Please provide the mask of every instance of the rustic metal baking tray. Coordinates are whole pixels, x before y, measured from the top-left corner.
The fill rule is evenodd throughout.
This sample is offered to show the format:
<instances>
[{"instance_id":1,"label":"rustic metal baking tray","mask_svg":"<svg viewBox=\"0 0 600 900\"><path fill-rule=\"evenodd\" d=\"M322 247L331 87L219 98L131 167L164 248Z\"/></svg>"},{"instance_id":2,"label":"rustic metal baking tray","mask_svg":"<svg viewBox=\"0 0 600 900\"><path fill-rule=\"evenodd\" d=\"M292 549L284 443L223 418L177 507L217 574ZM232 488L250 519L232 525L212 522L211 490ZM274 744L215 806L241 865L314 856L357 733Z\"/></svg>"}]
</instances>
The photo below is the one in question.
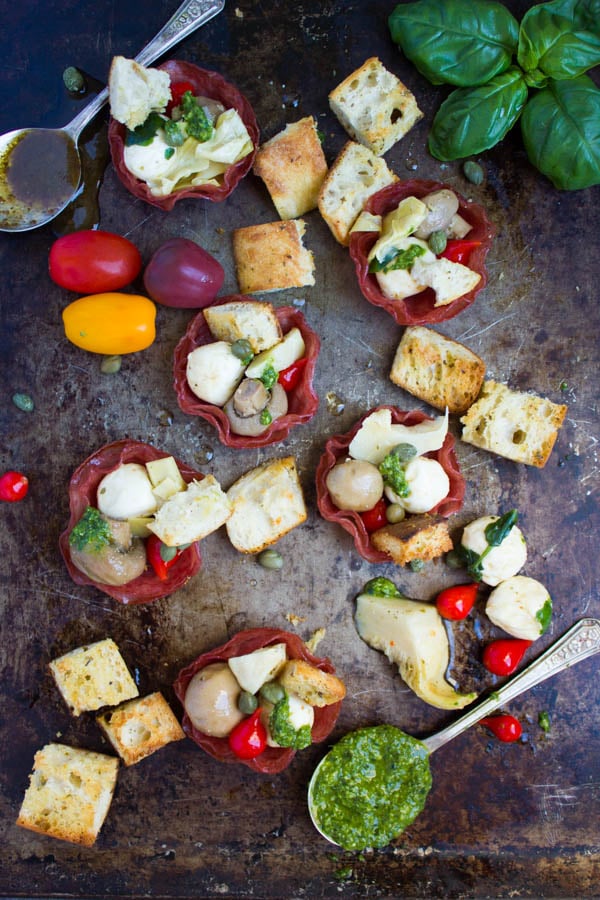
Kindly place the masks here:
<instances>
[{"instance_id":1,"label":"rustic metal baking tray","mask_svg":"<svg viewBox=\"0 0 600 900\"><path fill-rule=\"evenodd\" d=\"M279 445L255 451L226 449L205 421L187 417L178 409L171 381L172 353L193 312L159 308L157 341L148 351L126 358L118 376L101 375L98 360L65 342L59 312L73 296L52 284L46 271L53 228L0 237L2 326L1 465L26 471L32 486L25 502L0 507L2 611L0 788L2 855L0 894L5 897L334 897L340 895L395 897L593 896L597 894L600 854L598 839L600 684L591 660L520 697L510 708L525 724L526 741L504 746L476 727L439 752L432 762L434 786L422 816L392 845L375 853L347 854L324 842L311 825L305 802L307 781L325 748L316 745L300 754L286 772L273 779L216 763L186 739L121 772L113 804L94 849L81 849L14 826L35 751L51 739L107 751L92 718L70 718L48 675L48 660L83 643L111 635L119 645L143 692L160 688L177 707L170 686L180 667L245 626L277 625L307 637L320 626L327 631L319 650L331 657L347 681L348 693L333 739L358 726L388 721L416 735L427 735L452 717L425 705L406 689L385 659L360 641L353 626L353 600L365 582L376 573L391 577L411 596L427 599L460 576L439 562L418 573L369 564L358 556L347 533L318 517L313 475L327 437L347 430L368 409L382 403L428 409L388 381L388 372L402 329L361 297L347 251L335 242L317 211L307 214L306 244L316 257L316 286L272 294L275 305L298 303L323 342L315 383L321 400L317 416ZM465 342L485 359L490 377L569 405L552 457L543 470L520 466L459 442L458 455L467 483L466 501L453 529L478 515L518 507L530 550L527 573L546 583L556 605L551 630L539 642L540 650L583 615L598 615L598 284L600 280L598 189L559 193L527 163L518 130L482 159L487 178L479 187L465 181L459 163L440 164L425 151L428 126L445 90L431 87L391 43L386 21L394 2L233 2L171 55L221 72L250 98L265 139L305 114L317 116L330 163L347 138L327 106L327 92L368 57L376 55L414 91L426 116L386 157L399 176L439 179L486 206L498 232L488 259L490 281L473 306L439 329ZM68 517L67 486L71 472L93 449L124 436L149 442L210 473L227 486L241 473L272 456L295 455L309 508L308 522L280 541L284 570L268 571L233 550L222 529L203 541L203 569L173 597L146 606L124 607L94 589L72 584L58 552L58 537ZM63 125L82 105L62 87L61 72L70 63L102 81L113 53L133 56L174 10L167 1L116 5L23 2L5 6L2 51L5 89L0 131L31 124ZM277 219L263 184L251 174L223 204L183 200L168 215L128 195L108 164L99 193L100 226L133 239L146 259L169 236L191 237L220 259L227 272L223 293L237 292L230 251L232 228ZM102 170L106 117L100 117L87 144L91 168ZM33 395L36 410L25 414L10 403L17 390ZM547 735L536 724L545 709L553 723ZM95 217L75 211L75 222L93 224ZM529 3L507 3L519 18Z\"/></svg>"}]
</instances>

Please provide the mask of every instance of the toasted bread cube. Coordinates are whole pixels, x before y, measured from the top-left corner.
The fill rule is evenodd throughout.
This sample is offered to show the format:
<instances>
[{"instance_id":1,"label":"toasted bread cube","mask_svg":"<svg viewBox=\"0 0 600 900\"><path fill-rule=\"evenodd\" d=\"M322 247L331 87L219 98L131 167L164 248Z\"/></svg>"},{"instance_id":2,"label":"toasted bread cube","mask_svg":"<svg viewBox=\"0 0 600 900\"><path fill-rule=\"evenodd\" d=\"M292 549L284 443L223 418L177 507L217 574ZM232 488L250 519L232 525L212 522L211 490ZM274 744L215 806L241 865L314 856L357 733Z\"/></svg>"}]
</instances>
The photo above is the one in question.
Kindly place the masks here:
<instances>
[{"instance_id":1,"label":"toasted bread cube","mask_svg":"<svg viewBox=\"0 0 600 900\"><path fill-rule=\"evenodd\" d=\"M297 696L306 703L316 707L322 707L336 703L342 700L347 692L345 686L340 678L333 674L325 672L303 660L296 659L287 662L278 677L279 683L284 687L286 691Z\"/></svg>"},{"instance_id":2,"label":"toasted bread cube","mask_svg":"<svg viewBox=\"0 0 600 900\"><path fill-rule=\"evenodd\" d=\"M78 716L85 711L94 711L104 706L113 706L123 701L140 695L138 689L114 641L108 638L98 642L75 649L49 663L49 667L58 688L73 715Z\"/></svg>"},{"instance_id":3,"label":"toasted bread cube","mask_svg":"<svg viewBox=\"0 0 600 900\"><path fill-rule=\"evenodd\" d=\"M408 516L400 522L386 526L376 531L371 534L371 542L376 549L388 554L396 564L404 566L415 560L426 561L436 558L449 551L453 548L453 543L448 531L448 525L446 519L439 515L422 514Z\"/></svg>"},{"instance_id":4,"label":"toasted bread cube","mask_svg":"<svg viewBox=\"0 0 600 900\"><path fill-rule=\"evenodd\" d=\"M117 758L83 749L79 749L56 743L49 743L35 754L33 771L22 804L16 824L26 829L59 839L89 847L93 845L108 812L115 788L119 762Z\"/></svg>"},{"instance_id":5,"label":"toasted bread cube","mask_svg":"<svg viewBox=\"0 0 600 900\"><path fill-rule=\"evenodd\" d=\"M303 219L290 220L268 223L236 229L233 233L233 251L236 270L240 291L245 294L259 293L315 285L313 253L304 247L303 241L306 225Z\"/></svg>"},{"instance_id":6,"label":"toasted bread cube","mask_svg":"<svg viewBox=\"0 0 600 900\"><path fill-rule=\"evenodd\" d=\"M170 547L176 547L200 540L223 525L231 514L231 503L213 475L208 475L199 481L191 481L186 490L175 494L164 503L155 515L154 520L148 527L165 544Z\"/></svg>"},{"instance_id":7,"label":"toasted bread cube","mask_svg":"<svg viewBox=\"0 0 600 900\"><path fill-rule=\"evenodd\" d=\"M282 331L273 304L248 298L241 301L235 301L204 309L203 314L211 333L216 340L231 343L241 339L248 340L254 354L270 348L282 339Z\"/></svg>"},{"instance_id":8,"label":"toasted bread cube","mask_svg":"<svg viewBox=\"0 0 600 900\"><path fill-rule=\"evenodd\" d=\"M171 98L170 81L169 73L156 68L147 68L132 59L127 59L121 56L114 56L109 73L109 98L111 115L118 121L126 125L131 131L145 122L151 112L163 112Z\"/></svg>"},{"instance_id":9,"label":"toasted bread cube","mask_svg":"<svg viewBox=\"0 0 600 900\"><path fill-rule=\"evenodd\" d=\"M185 734L169 705L160 692L156 692L147 696L130 700L114 709L109 710L97 716L97 721L126 766L133 765L171 742L183 739Z\"/></svg>"}]
</instances>

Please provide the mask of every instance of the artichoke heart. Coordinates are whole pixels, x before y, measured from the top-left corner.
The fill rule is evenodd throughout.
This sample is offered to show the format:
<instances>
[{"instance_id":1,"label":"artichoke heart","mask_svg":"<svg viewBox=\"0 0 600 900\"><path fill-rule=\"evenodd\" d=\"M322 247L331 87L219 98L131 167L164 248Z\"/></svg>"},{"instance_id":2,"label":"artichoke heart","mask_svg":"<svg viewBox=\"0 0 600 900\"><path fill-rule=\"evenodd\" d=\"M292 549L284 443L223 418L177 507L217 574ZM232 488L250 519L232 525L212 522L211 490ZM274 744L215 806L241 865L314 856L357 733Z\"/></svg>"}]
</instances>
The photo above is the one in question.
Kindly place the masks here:
<instances>
[{"instance_id":1,"label":"artichoke heart","mask_svg":"<svg viewBox=\"0 0 600 900\"><path fill-rule=\"evenodd\" d=\"M360 637L374 649L384 652L390 661L397 665L402 679L424 702L441 709L460 709L471 703L476 697L475 693L462 694L454 690L444 677L449 663L449 641L441 618L434 605L404 598L393 598L362 594L357 599L355 622Z\"/></svg>"}]
</instances>

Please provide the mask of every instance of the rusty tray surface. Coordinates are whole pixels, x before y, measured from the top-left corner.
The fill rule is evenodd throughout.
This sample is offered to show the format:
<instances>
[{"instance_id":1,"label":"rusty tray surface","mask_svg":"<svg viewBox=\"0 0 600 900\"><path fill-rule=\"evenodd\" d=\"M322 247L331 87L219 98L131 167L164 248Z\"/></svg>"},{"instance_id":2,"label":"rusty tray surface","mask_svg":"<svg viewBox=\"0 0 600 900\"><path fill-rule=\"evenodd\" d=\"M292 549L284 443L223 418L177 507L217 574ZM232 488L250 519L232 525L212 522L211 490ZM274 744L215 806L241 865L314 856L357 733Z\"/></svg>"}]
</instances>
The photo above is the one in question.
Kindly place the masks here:
<instances>
[{"instance_id":1,"label":"rusty tray surface","mask_svg":"<svg viewBox=\"0 0 600 900\"><path fill-rule=\"evenodd\" d=\"M354 597L375 573L392 578L410 596L426 599L461 577L440 562L417 573L361 560L346 532L320 518L315 503L314 472L327 437L347 430L366 410L383 403L432 411L393 385L387 376L402 329L362 298L347 251L335 242L317 211L307 214L306 244L316 258L316 286L269 296L275 306L297 302L323 342L315 382L321 405L315 418L279 445L251 451L223 448L208 424L178 410L171 379L172 352L194 312L158 307L158 339L147 351L125 358L119 375L101 375L98 359L66 343L59 313L74 296L51 282L46 269L54 228L0 237L2 326L1 464L27 472L32 486L25 502L0 507L3 552L0 561L2 625L0 783L1 897L264 897L543 897L596 896L599 871L600 685L593 659L540 686L510 705L525 725L526 741L504 746L476 727L439 751L432 760L434 786L422 815L398 840L383 850L350 855L324 842L311 825L305 801L307 783L326 746L305 749L283 774L272 778L215 762L186 739L120 772L116 795L94 849L82 849L14 826L36 749L52 740L109 752L92 717L71 718L47 672L47 661L79 645L111 635L138 679L141 694L160 689L181 713L170 687L180 667L245 627L275 625L308 637L318 627L327 631L318 651L330 656L347 683L349 693L331 740L358 726L388 721L419 737L450 721L452 715L425 705L406 688L385 658L360 641L353 625ZM545 583L554 599L554 619L539 651L581 617L598 615L598 284L600 280L598 189L559 193L527 163L518 130L482 158L487 178L479 188L465 181L459 163L440 164L425 151L428 126L445 90L431 87L391 42L386 22L394 2L255 2L239 0L170 54L220 72L244 92L254 107L264 139L305 115L317 115L329 163L348 138L328 108L327 93L368 57L376 55L415 92L425 118L385 156L399 176L442 180L486 206L498 233L488 258L489 284L471 307L439 329L466 343L487 362L488 376L568 404L568 414L549 462L543 470L517 465L459 442L457 454L468 483L465 502L452 530L482 514L518 508L530 551L526 572ZM226 486L261 461L292 453L297 461L309 511L308 522L279 541L285 564L280 574L233 550L223 529L204 539L202 571L174 596L149 605L124 607L94 589L73 585L58 552L58 537L68 518L67 484L74 468L96 448L125 436L153 444L192 465L215 452L200 468ZM61 73L69 63L102 80L114 53L133 56L173 12L175 5L153 0L141 6L24 2L4 7L3 63L6 100L0 112L1 132L24 125L66 123L82 105L62 88ZM165 239L182 235L200 243L226 267L223 295L237 292L231 253L231 229L278 218L262 182L251 173L223 204L183 200L167 215L128 194L108 164L99 193L100 227L130 237L146 260ZM34 413L22 413L10 401L17 390L35 397ZM102 156L106 115L99 117L90 153ZM550 712L552 728L546 736L536 723L541 710ZM344 408L335 416L326 398L336 394ZM519 18L530 3L506 3Z\"/></svg>"}]
</instances>

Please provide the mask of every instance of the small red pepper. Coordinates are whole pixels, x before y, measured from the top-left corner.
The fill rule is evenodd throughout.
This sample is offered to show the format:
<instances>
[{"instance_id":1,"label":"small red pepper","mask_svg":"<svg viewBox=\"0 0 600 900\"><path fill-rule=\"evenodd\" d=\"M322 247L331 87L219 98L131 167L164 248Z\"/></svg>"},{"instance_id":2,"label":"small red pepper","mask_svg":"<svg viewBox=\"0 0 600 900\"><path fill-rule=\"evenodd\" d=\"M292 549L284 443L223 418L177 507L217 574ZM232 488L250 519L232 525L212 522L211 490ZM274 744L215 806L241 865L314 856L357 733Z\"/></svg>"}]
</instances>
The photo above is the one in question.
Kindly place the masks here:
<instances>
[{"instance_id":1,"label":"small red pepper","mask_svg":"<svg viewBox=\"0 0 600 900\"><path fill-rule=\"evenodd\" d=\"M255 712L237 724L230 733L228 737L228 743L231 750L241 759L253 759L262 753L267 745L267 732L260 719L261 711L260 706Z\"/></svg>"},{"instance_id":2,"label":"small red pepper","mask_svg":"<svg viewBox=\"0 0 600 900\"><path fill-rule=\"evenodd\" d=\"M278 377L278 381L287 393L292 390L297 386L302 373L308 361L308 357L302 357L286 368L280 371Z\"/></svg>"},{"instance_id":3,"label":"small red pepper","mask_svg":"<svg viewBox=\"0 0 600 900\"><path fill-rule=\"evenodd\" d=\"M382 497L373 508L359 514L368 533L371 533L388 524L386 514L387 505L385 499Z\"/></svg>"},{"instance_id":4,"label":"small red pepper","mask_svg":"<svg viewBox=\"0 0 600 900\"><path fill-rule=\"evenodd\" d=\"M168 571L176 561L181 552L177 549L171 559L164 559L164 552L162 548L167 546L153 533L146 541L146 556L154 571L158 578L162 581L166 581L168 577Z\"/></svg>"},{"instance_id":5,"label":"small red pepper","mask_svg":"<svg viewBox=\"0 0 600 900\"><path fill-rule=\"evenodd\" d=\"M468 261L472 251L483 242L475 240L455 239L448 241L445 250L439 255L453 262L460 263L464 265L468 265Z\"/></svg>"},{"instance_id":6,"label":"small red pepper","mask_svg":"<svg viewBox=\"0 0 600 900\"><path fill-rule=\"evenodd\" d=\"M171 82L170 86L171 94L171 99L166 108L167 115L170 115L173 108L180 105L183 95L188 91L194 92L194 87L189 81L182 81L180 82Z\"/></svg>"},{"instance_id":7,"label":"small red pepper","mask_svg":"<svg viewBox=\"0 0 600 900\"><path fill-rule=\"evenodd\" d=\"M522 735L522 727L519 721L511 715L505 714L483 717L478 723L486 727L502 742L510 743L519 740Z\"/></svg>"},{"instance_id":8,"label":"small red pepper","mask_svg":"<svg viewBox=\"0 0 600 900\"><path fill-rule=\"evenodd\" d=\"M29 482L27 477L21 473L15 471L9 470L0 477L0 501L15 502L22 500L28 492Z\"/></svg>"},{"instance_id":9,"label":"small red pepper","mask_svg":"<svg viewBox=\"0 0 600 900\"><path fill-rule=\"evenodd\" d=\"M502 639L492 642L484 649L482 659L484 666L493 674L501 676L512 674L516 669L530 645L532 641L514 638L516 639Z\"/></svg>"},{"instance_id":10,"label":"small red pepper","mask_svg":"<svg viewBox=\"0 0 600 900\"><path fill-rule=\"evenodd\" d=\"M436 599L436 605L438 612L443 618L451 620L462 620L467 616L473 607L475 602L479 585L476 583L457 585L446 589L440 592Z\"/></svg>"}]
</instances>

